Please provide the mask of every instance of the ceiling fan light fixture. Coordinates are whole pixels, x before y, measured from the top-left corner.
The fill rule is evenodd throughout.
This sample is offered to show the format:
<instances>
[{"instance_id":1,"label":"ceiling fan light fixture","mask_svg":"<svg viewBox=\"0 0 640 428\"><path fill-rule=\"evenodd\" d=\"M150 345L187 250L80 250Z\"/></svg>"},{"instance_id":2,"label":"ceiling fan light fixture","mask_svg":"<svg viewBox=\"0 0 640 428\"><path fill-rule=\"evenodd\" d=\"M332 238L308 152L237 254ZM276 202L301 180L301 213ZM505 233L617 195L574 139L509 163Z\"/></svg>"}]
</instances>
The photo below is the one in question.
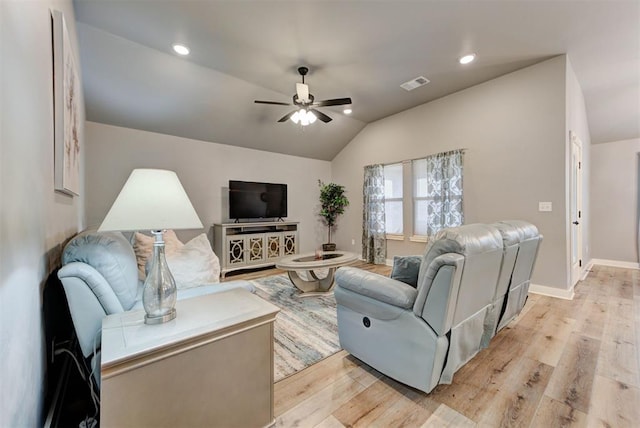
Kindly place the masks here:
<instances>
[{"instance_id":1,"label":"ceiling fan light fixture","mask_svg":"<svg viewBox=\"0 0 640 428\"><path fill-rule=\"evenodd\" d=\"M312 112L307 112L307 119L309 123L309 124L313 124L317 119L316 115Z\"/></svg>"},{"instance_id":2,"label":"ceiling fan light fixture","mask_svg":"<svg viewBox=\"0 0 640 428\"><path fill-rule=\"evenodd\" d=\"M474 61L476 57L476 55L475 53L471 53L463 56L459 58L459 63L463 65L468 64Z\"/></svg>"},{"instance_id":3,"label":"ceiling fan light fixture","mask_svg":"<svg viewBox=\"0 0 640 428\"><path fill-rule=\"evenodd\" d=\"M296 124L300 123L301 126L307 126L315 122L317 119L316 115L312 112L308 111L304 109L300 109L293 114L290 119Z\"/></svg>"},{"instance_id":4,"label":"ceiling fan light fixture","mask_svg":"<svg viewBox=\"0 0 640 428\"><path fill-rule=\"evenodd\" d=\"M349 115L352 113L352 109L350 108L345 108L343 111L344 114Z\"/></svg>"},{"instance_id":5,"label":"ceiling fan light fixture","mask_svg":"<svg viewBox=\"0 0 640 428\"><path fill-rule=\"evenodd\" d=\"M190 49L186 46L182 44L176 43L172 45L173 50L178 54L184 56L188 55L190 53Z\"/></svg>"}]
</instances>

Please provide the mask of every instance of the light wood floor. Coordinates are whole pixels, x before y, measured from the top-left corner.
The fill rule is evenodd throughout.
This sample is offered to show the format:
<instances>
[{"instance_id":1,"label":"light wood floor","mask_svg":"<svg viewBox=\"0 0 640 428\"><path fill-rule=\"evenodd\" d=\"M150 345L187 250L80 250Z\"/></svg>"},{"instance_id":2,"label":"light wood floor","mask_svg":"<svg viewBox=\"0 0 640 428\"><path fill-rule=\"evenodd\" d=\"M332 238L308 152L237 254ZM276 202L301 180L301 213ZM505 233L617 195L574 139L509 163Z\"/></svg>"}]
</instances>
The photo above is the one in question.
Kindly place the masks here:
<instances>
[{"instance_id":1,"label":"light wood floor","mask_svg":"<svg viewBox=\"0 0 640 428\"><path fill-rule=\"evenodd\" d=\"M531 294L521 315L495 337L489 348L481 352L454 375L454 384L437 386L429 395L416 391L382 375L343 351L275 384L275 401L276 427L371 427L470 426L591 427L640 427L640 271L625 269L595 266L586 279L577 285L575 298L571 301ZM228 278L233 279L270 275L281 272L275 269ZM359 263L359 267L385 274L389 273L390 268Z\"/></svg>"}]
</instances>

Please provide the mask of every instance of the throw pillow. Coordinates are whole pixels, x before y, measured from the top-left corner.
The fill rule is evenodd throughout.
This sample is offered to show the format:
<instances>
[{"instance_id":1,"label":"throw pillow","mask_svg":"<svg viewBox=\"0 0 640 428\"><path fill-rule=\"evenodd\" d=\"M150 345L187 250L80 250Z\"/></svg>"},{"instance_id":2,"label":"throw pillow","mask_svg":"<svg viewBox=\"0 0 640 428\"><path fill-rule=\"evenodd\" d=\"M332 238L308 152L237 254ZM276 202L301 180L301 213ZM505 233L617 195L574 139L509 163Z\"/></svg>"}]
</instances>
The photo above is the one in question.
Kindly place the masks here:
<instances>
[{"instance_id":1,"label":"throw pillow","mask_svg":"<svg viewBox=\"0 0 640 428\"><path fill-rule=\"evenodd\" d=\"M138 276L140 280L144 281L146 277L146 273L145 270L147 262L152 258L154 238L135 231L134 236L133 247L136 257L138 269ZM165 254L171 253L182 247L184 245L177 237L173 230L168 230L164 232L165 250Z\"/></svg>"},{"instance_id":2,"label":"throw pillow","mask_svg":"<svg viewBox=\"0 0 640 428\"><path fill-rule=\"evenodd\" d=\"M422 256L394 256L393 266L390 278L401 281L415 288L417 287L417 283L419 270L422 259Z\"/></svg>"},{"instance_id":3,"label":"throw pillow","mask_svg":"<svg viewBox=\"0 0 640 428\"><path fill-rule=\"evenodd\" d=\"M175 280L178 289L184 289L198 286L209 283L215 283L219 282L220 270L219 259L212 250L210 242L204 233L202 233L185 244L180 248L170 253L165 254L168 266ZM147 268L150 268L151 259L149 260Z\"/></svg>"}]
</instances>

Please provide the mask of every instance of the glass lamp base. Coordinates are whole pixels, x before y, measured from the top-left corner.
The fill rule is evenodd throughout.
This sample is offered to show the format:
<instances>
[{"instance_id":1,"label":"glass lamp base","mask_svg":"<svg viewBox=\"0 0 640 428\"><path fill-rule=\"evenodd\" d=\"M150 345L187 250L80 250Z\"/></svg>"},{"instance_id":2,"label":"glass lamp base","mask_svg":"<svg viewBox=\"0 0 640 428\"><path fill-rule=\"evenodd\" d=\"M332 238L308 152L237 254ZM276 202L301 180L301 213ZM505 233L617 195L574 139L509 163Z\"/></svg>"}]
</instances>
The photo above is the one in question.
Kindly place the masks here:
<instances>
[{"instance_id":1,"label":"glass lamp base","mask_svg":"<svg viewBox=\"0 0 640 428\"><path fill-rule=\"evenodd\" d=\"M145 324L161 324L172 320L176 318L177 313L174 307L173 309L172 307L171 311L164 315L158 316L151 316L148 314L145 315Z\"/></svg>"}]
</instances>

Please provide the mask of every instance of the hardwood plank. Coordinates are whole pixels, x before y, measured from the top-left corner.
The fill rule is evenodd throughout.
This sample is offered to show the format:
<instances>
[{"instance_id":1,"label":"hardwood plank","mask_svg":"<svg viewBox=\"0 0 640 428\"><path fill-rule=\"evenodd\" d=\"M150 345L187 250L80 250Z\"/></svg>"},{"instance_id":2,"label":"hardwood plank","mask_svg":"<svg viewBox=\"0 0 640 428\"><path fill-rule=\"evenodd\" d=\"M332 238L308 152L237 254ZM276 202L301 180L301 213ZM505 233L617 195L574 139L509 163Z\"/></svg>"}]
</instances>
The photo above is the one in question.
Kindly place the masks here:
<instances>
[{"instance_id":1,"label":"hardwood plank","mask_svg":"<svg viewBox=\"0 0 640 428\"><path fill-rule=\"evenodd\" d=\"M404 396L383 381L379 380L336 410L333 414L342 424L348 427L368 427Z\"/></svg>"},{"instance_id":2,"label":"hardwood plank","mask_svg":"<svg viewBox=\"0 0 640 428\"><path fill-rule=\"evenodd\" d=\"M344 425L337 420L334 416L330 415L320 423L313 428L344 428Z\"/></svg>"},{"instance_id":3,"label":"hardwood plank","mask_svg":"<svg viewBox=\"0 0 640 428\"><path fill-rule=\"evenodd\" d=\"M573 331L576 320L570 318L553 316L548 319L539 332L534 333L534 338L526 354L527 357L555 367L560 359L570 335Z\"/></svg>"},{"instance_id":4,"label":"hardwood plank","mask_svg":"<svg viewBox=\"0 0 640 428\"><path fill-rule=\"evenodd\" d=\"M638 365L637 351L635 342L635 323L634 304L632 300L612 298L609 304L609 316L604 331L600 352L600 358L597 370L597 374L640 388L640 371Z\"/></svg>"},{"instance_id":5,"label":"hardwood plank","mask_svg":"<svg viewBox=\"0 0 640 428\"><path fill-rule=\"evenodd\" d=\"M614 427L618 428L629 427L638 427L640 420L640 392L637 388L627 385L620 381L612 380L602 376L596 376L594 382L594 392L591 409L588 418L588 426L599 427Z\"/></svg>"},{"instance_id":6,"label":"hardwood plank","mask_svg":"<svg viewBox=\"0 0 640 428\"><path fill-rule=\"evenodd\" d=\"M554 371L545 394L582 412L588 412L592 388L600 346L600 341L574 333L569 338L566 349Z\"/></svg>"},{"instance_id":7,"label":"hardwood plank","mask_svg":"<svg viewBox=\"0 0 640 428\"><path fill-rule=\"evenodd\" d=\"M347 375L345 375L325 387L321 390L311 395L302 402L281 415L276 420L276 426L281 427L288 427L313 426L320 423L332 414L337 409L357 394L364 390L364 386Z\"/></svg>"},{"instance_id":8,"label":"hardwood plank","mask_svg":"<svg viewBox=\"0 0 640 428\"><path fill-rule=\"evenodd\" d=\"M587 415L579 410L574 409L566 404L544 395L534 417L531 422L530 427L584 427L587 423Z\"/></svg>"},{"instance_id":9,"label":"hardwood plank","mask_svg":"<svg viewBox=\"0 0 640 428\"><path fill-rule=\"evenodd\" d=\"M445 428L449 427L454 428L472 428L478 426L475 422L469 419L442 403L433 414L420 428Z\"/></svg>"},{"instance_id":10,"label":"hardwood plank","mask_svg":"<svg viewBox=\"0 0 640 428\"><path fill-rule=\"evenodd\" d=\"M576 331L584 335L600 340L602 336L608 312L608 298L598 300L588 298L584 305L582 314L578 319L576 323Z\"/></svg>"},{"instance_id":11,"label":"hardwood plank","mask_svg":"<svg viewBox=\"0 0 640 428\"><path fill-rule=\"evenodd\" d=\"M373 421L370 426L383 428L390 427L416 427L422 425L434 414L406 397L402 397Z\"/></svg>"},{"instance_id":12,"label":"hardwood plank","mask_svg":"<svg viewBox=\"0 0 640 428\"><path fill-rule=\"evenodd\" d=\"M483 413L479 422L480 425L499 427L521 427L528 426L538 406L553 371L553 367L526 357L521 359L488 407Z\"/></svg>"},{"instance_id":13,"label":"hardwood plank","mask_svg":"<svg viewBox=\"0 0 640 428\"><path fill-rule=\"evenodd\" d=\"M347 376L348 372L360 366L345 358L346 351L340 351L340 352L294 375L274 384L274 412L277 417L304 401L308 398L344 376Z\"/></svg>"}]
</instances>

